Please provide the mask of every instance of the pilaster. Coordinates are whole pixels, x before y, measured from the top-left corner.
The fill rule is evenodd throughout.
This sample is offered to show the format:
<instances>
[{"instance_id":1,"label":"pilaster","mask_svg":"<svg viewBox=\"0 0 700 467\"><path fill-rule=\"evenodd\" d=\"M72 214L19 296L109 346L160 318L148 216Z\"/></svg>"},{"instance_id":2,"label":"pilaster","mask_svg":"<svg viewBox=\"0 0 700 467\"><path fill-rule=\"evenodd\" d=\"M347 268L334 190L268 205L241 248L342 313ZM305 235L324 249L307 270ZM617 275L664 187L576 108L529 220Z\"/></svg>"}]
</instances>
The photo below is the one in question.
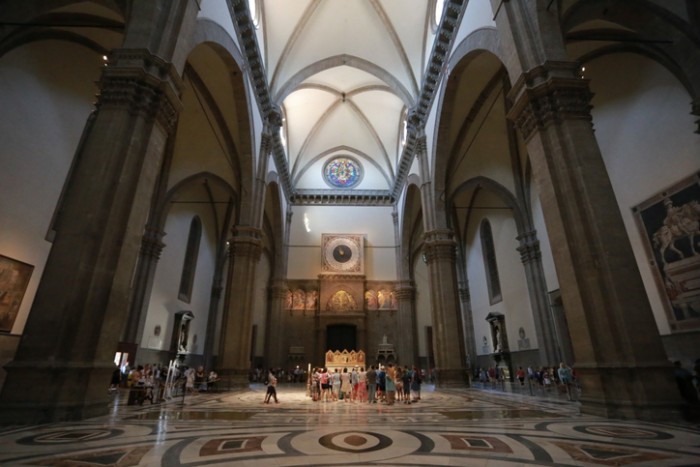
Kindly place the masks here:
<instances>
[{"instance_id":1,"label":"pilaster","mask_svg":"<svg viewBox=\"0 0 700 467\"><path fill-rule=\"evenodd\" d=\"M471 302L471 296L468 282L466 281L458 283L458 294L461 305L462 319L462 323L464 331L464 349L465 353L464 358L468 373L471 374L471 370L475 364L476 352L476 344L473 321Z\"/></svg>"},{"instance_id":2,"label":"pilaster","mask_svg":"<svg viewBox=\"0 0 700 467\"><path fill-rule=\"evenodd\" d=\"M139 341L139 330L143 330L143 321L145 318L144 307L145 297L149 297L152 289L155 271L162 252L165 245L162 240L166 233L161 230L151 227L147 227L142 238L139 256L139 266L136 270L132 303L138 303L142 306L133 307L130 311L125 331L122 339L125 342L137 344Z\"/></svg>"},{"instance_id":3,"label":"pilaster","mask_svg":"<svg viewBox=\"0 0 700 467\"><path fill-rule=\"evenodd\" d=\"M415 287L411 281L402 281L397 284L394 292L398 305L398 323L401 339L397 339L397 352L399 359L399 363L410 366L414 364L418 364L417 341L417 337L415 321Z\"/></svg>"},{"instance_id":4,"label":"pilaster","mask_svg":"<svg viewBox=\"0 0 700 467\"><path fill-rule=\"evenodd\" d=\"M279 279L275 279L269 289L270 308L270 312L268 316L268 334L266 340L268 349L267 353L268 367L286 367L287 359L289 351L289 342L280 337L284 336L286 314L284 312L284 306L288 290L286 281Z\"/></svg>"},{"instance_id":5,"label":"pilaster","mask_svg":"<svg viewBox=\"0 0 700 467\"><path fill-rule=\"evenodd\" d=\"M528 293L535 321L535 326L539 347L539 357L542 365L554 365L561 361L562 354L557 345L554 322L547 298L546 292L547 288L541 258L540 245L536 231L532 230L520 234L517 238L520 245L517 249L521 256L528 288Z\"/></svg>"}]
</instances>

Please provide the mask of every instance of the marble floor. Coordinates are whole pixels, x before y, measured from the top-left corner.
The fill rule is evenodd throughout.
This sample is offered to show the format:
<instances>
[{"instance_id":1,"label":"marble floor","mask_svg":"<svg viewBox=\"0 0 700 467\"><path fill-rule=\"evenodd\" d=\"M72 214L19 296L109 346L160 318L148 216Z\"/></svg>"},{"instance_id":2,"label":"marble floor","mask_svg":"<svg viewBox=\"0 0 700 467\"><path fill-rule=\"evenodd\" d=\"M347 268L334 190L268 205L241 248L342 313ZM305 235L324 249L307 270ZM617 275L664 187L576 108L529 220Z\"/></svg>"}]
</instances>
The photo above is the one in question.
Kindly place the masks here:
<instances>
[{"instance_id":1,"label":"marble floor","mask_svg":"<svg viewBox=\"0 0 700 467\"><path fill-rule=\"evenodd\" d=\"M660 424L607 419L579 414L578 404L554 393L531 393L525 388L495 390L489 387L458 390L436 390L425 384L421 402L409 405L363 404L346 402L312 403L301 385L283 384L278 387L279 404L263 404L265 387L257 384L243 391L192 395L176 398L160 404L128 405L126 390L116 394L109 415L72 423L0 428L0 466L216 466L418 466L441 465L468 466L683 466L700 465L700 425L685 423Z\"/></svg>"}]
</instances>

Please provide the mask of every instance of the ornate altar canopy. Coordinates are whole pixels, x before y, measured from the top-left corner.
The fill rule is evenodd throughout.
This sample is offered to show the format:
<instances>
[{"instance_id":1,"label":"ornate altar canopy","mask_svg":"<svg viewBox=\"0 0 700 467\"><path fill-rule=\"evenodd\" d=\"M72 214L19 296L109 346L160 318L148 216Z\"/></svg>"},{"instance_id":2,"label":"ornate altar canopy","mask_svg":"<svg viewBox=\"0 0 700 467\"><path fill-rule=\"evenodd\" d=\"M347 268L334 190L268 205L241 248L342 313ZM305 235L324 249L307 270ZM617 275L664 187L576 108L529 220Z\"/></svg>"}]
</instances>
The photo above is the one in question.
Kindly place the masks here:
<instances>
[{"instance_id":1,"label":"ornate altar canopy","mask_svg":"<svg viewBox=\"0 0 700 467\"><path fill-rule=\"evenodd\" d=\"M344 368L348 368L349 370L353 367L366 367L365 352L361 350L359 351L352 350L352 351L345 350L341 351L337 351L328 350L325 355L325 365L329 370L333 371L337 368L340 372Z\"/></svg>"}]
</instances>

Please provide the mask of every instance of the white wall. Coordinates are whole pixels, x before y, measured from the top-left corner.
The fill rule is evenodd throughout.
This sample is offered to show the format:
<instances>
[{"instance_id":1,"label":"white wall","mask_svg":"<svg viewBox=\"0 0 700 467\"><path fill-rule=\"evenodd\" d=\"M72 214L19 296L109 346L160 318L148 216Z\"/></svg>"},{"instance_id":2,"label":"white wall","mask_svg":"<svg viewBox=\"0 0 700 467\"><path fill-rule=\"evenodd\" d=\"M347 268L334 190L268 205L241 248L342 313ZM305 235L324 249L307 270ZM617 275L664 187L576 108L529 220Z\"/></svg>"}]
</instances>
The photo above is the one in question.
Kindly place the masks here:
<instances>
[{"instance_id":1,"label":"white wall","mask_svg":"<svg viewBox=\"0 0 700 467\"><path fill-rule=\"evenodd\" d=\"M418 355L422 357L427 357L429 353L427 338L427 327L433 326L431 301L430 296L429 273L427 266L419 256L414 263L414 276L416 291L415 299L416 313L416 324L418 343ZM432 337L435 338L435 333Z\"/></svg>"},{"instance_id":2,"label":"white wall","mask_svg":"<svg viewBox=\"0 0 700 467\"><path fill-rule=\"evenodd\" d=\"M586 64L585 76L591 80L590 85L594 94L592 115L596 135L635 254L656 320L661 334L669 334L670 331L659 291L653 279L652 267L643 246L641 232L634 219L632 208L668 187L700 170L700 139L694 132L694 116L690 114L691 98L677 80L661 66L640 56L620 54L601 58Z\"/></svg>"},{"instance_id":3,"label":"white wall","mask_svg":"<svg viewBox=\"0 0 700 467\"><path fill-rule=\"evenodd\" d=\"M34 266L30 281L12 329L12 334L22 334L51 245L46 239L51 220L83 130L93 103L102 62L98 55L80 46L56 41L41 41L18 48L0 58L0 196L0 254Z\"/></svg>"},{"instance_id":4,"label":"white wall","mask_svg":"<svg viewBox=\"0 0 700 467\"><path fill-rule=\"evenodd\" d=\"M559 289L559 284L547 229L545 223L543 209L539 197L539 190L534 182L531 186L531 202L533 222L540 245L542 264L547 290L549 292Z\"/></svg>"},{"instance_id":5,"label":"white wall","mask_svg":"<svg viewBox=\"0 0 700 467\"><path fill-rule=\"evenodd\" d=\"M215 263L215 248L216 234L209 206L201 204L173 204L164 228L166 235L163 240L166 245L157 264L152 293L150 297L142 339L140 346L155 350L169 350L174 323L175 313L186 310L194 313L194 319L190 322L188 336L188 348L191 353L202 354L204 349ZM192 218L195 214L199 215L202 222L202 231L195 277L190 303L179 300L178 293ZM153 332L156 325L161 325L161 337L154 337ZM193 346L193 339L197 334L197 342Z\"/></svg>"},{"instance_id":6,"label":"white wall","mask_svg":"<svg viewBox=\"0 0 700 467\"><path fill-rule=\"evenodd\" d=\"M271 274L270 259L267 255L262 255L260 260L255 267L255 288L253 296L253 302L252 325L257 325L257 335L255 345L252 356L263 356L264 354L266 339L266 332L268 301L268 287ZM280 336L269 336L274 339Z\"/></svg>"},{"instance_id":7,"label":"white wall","mask_svg":"<svg viewBox=\"0 0 700 467\"><path fill-rule=\"evenodd\" d=\"M467 270L472 309L477 355L489 354L494 351L489 323L485 319L490 312L501 313L505 316L510 351L517 351L518 330L521 326L529 337L531 349L538 346L524 268L520 258L520 254L516 249L519 245L516 239L517 233L515 222L506 210L479 210L482 216L471 221L467 235ZM481 222L486 217L491 225L502 296L502 301L490 305L485 265L483 260L480 230ZM494 205L495 199L480 196L479 204ZM488 347L485 352L482 340L486 335Z\"/></svg>"},{"instance_id":8,"label":"white wall","mask_svg":"<svg viewBox=\"0 0 700 467\"><path fill-rule=\"evenodd\" d=\"M293 215L290 230L288 269L287 278L292 279L316 279L321 272L321 234L365 234L365 273L367 280L396 280L396 246L394 238L394 227L391 207L321 206L292 206ZM308 218L309 232L307 232L304 222L304 215Z\"/></svg>"}]
</instances>

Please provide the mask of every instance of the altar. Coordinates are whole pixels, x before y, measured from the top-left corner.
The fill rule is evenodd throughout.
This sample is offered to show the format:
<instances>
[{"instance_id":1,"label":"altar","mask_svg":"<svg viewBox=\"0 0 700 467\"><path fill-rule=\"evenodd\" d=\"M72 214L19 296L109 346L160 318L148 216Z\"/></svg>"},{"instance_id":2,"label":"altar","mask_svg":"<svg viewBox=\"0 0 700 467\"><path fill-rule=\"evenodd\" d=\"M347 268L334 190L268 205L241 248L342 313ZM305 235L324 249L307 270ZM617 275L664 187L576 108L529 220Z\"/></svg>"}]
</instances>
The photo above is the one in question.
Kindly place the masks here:
<instances>
[{"instance_id":1,"label":"altar","mask_svg":"<svg viewBox=\"0 0 700 467\"><path fill-rule=\"evenodd\" d=\"M361 350L357 351L353 350L352 351L344 350L342 352L337 350L336 351L328 350L325 355L325 366L329 371L333 372L338 368L338 372L342 372L344 368L348 368L348 372L354 367L361 367L366 369L366 365L365 352Z\"/></svg>"}]
</instances>

